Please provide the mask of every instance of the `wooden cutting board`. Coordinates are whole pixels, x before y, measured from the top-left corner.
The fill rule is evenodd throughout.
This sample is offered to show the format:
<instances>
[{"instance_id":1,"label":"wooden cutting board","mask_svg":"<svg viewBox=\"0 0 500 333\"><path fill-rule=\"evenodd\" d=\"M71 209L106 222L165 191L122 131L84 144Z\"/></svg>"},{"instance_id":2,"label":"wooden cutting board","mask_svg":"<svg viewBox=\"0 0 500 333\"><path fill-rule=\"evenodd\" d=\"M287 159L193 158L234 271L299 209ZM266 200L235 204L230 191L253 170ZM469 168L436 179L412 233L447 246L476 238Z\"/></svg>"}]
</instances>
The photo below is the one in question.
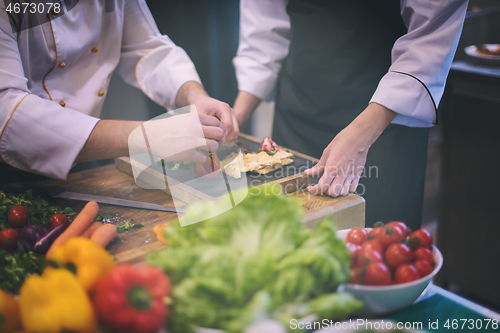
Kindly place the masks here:
<instances>
[{"instance_id":1,"label":"wooden cutting board","mask_svg":"<svg viewBox=\"0 0 500 333\"><path fill-rule=\"evenodd\" d=\"M339 228L350 228L354 226L364 226L365 205L362 197L352 194L343 197L333 198L326 196L313 196L305 188L312 184L316 184L319 178L305 175L302 171L316 164L320 160L295 151L289 150L295 157L293 163L273 173L265 175L247 175L248 186L260 185L266 183L280 185L284 194L294 195L303 201L306 215L304 222L313 227L319 220L328 215L333 215L335 222ZM147 167L128 157L115 158L115 165L117 169L133 177L132 165L136 164L140 169L146 169L141 175L140 183L146 187L152 184L166 184L166 188L161 191L171 195L168 185L174 184L177 188L176 194L185 205L201 200L206 201L217 201L218 196L201 192L170 177L164 173ZM242 150L257 151L260 145L261 141L254 137L244 134L240 134L238 144Z\"/></svg>"}]
</instances>

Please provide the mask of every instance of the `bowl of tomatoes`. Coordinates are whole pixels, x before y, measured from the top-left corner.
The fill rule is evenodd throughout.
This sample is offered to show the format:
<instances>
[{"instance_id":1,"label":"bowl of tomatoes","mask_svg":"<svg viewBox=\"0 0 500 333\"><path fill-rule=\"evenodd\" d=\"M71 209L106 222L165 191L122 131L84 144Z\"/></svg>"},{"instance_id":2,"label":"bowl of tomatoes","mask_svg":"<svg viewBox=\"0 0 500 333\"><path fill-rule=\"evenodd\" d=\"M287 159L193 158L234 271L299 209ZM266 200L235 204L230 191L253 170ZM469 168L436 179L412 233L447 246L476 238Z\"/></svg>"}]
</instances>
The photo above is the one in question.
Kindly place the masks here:
<instances>
[{"instance_id":1,"label":"bowl of tomatoes","mask_svg":"<svg viewBox=\"0 0 500 333\"><path fill-rule=\"evenodd\" d=\"M347 248L352 252L351 263L351 270L352 280L341 287L358 299L363 301L365 305L361 315L372 316L390 313L408 306L415 302L420 296L424 294L441 268L443 263L443 257L437 247L433 245L433 238L427 230L421 229L409 233L406 225L401 222L391 222L372 228L355 228L337 231L337 237L346 241Z\"/></svg>"}]
</instances>

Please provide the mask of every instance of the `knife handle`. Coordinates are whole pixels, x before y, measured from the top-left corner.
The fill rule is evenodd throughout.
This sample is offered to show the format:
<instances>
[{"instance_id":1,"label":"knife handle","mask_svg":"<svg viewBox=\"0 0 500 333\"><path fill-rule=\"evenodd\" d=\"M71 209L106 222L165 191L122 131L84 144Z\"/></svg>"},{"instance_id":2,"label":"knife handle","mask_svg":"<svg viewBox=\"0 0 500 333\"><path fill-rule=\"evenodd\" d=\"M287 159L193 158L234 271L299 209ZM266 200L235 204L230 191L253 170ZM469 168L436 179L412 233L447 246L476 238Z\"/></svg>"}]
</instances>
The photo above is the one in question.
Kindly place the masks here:
<instances>
[{"instance_id":1,"label":"knife handle","mask_svg":"<svg viewBox=\"0 0 500 333\"><path fill-rule=\"evenodd\" d=\"M32 182L18 182L1 186L0 189L7 193L17 193L19 194L31 189L34 196L51 197L66 191L64 188L56 186L47 186L40 184Z\"/></svg>"}]
</instances>

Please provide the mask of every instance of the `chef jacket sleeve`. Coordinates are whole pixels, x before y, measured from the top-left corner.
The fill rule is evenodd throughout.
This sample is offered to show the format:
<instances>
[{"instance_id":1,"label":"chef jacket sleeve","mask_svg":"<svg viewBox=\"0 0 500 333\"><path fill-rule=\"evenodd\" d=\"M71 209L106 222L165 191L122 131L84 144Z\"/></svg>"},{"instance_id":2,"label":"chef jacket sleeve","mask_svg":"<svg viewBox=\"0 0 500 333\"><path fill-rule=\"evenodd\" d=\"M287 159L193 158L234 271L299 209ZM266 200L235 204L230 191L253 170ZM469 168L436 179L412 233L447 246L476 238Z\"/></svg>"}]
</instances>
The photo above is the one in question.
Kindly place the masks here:
<instances>
[{"instance_id":1,"label":"chef jacket sleeve","mask_svg":"<svg viewBox=\"0 0 500 333\"><path fill-rule=\"evenodd\" d=\"M286 11L287 0L240 0L240 34L239 45L236 57L233 59L239 90L248 92L262 99L266 100L270 98L276 84L282 61L288 54L290 42L290 19Z\"/></svg>"},{"instance_id":2,"label":"chef jacket sleeve","mask_svg":"<svg viewBox=\"0 0 500 333\"><path fill-rule=\"evenodd\" d=\"M117 70L121 77L128 83L139 88L151 99L157 103L169 109L176 109L175 99L179 88L187 81L194 81L201 82L194 65L184 50L173 43L169 37L161 35L147 5L144 0L127 0L125 4L125 11L122 46L120 62Z\"/></svg>"},{"instance_id":3,"label":"chef jacket sleeve","mask_svg":"<svg viewBox=\"0 0 500 333\"><path fill-rule=\"evenodd\" d=\"M0 131L0 154L3 161L16 168L58 179L65 179L77 156L81 150L98 120L97 119L68 108L64 108L57 103L30 93L20 57L17 41L4 8L0 8Z\"/></svg>"},{"instance_id":4,"label":"chef jacket sleeve","mask_svg":"<svg viewBox=\"0 0 500 333\"><path fill-rule=\"evenodd\" d=\"M437 121L437 107L443 94L446 80L459 40L467 7L468 0L401 0L401 15L408 28L408 32L396 41L392 50L392 64L388 72L381 80L371 100L384 106L399 114L392 122L413 127L429 127Z\"/></svg>"}]
</instances>

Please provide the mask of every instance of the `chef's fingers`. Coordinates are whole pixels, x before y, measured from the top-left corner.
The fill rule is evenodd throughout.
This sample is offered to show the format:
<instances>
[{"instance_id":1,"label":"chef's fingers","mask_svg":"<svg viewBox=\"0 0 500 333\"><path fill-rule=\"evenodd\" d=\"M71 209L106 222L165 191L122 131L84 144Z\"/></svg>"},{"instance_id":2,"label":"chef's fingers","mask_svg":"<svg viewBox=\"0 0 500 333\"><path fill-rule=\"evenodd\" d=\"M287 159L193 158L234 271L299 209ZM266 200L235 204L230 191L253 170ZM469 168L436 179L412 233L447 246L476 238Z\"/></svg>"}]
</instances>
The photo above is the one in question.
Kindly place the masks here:
<instances>
[{"instance_id":1,"label":"chef's fingers","mask_svg":"<svg viewBox=\"0 0 500 333\"><path fill-rule=\"evenodd\" d=\"M240 131L237 119L233 109L231 113L232 116L233 130L234 131L229 132L226 138L227 141L232 141L238 138Z\"/></svg>"},{"instance_id":2,"label":"chef's fingers","mask_svg":"<svg viewBox=\"0 0 500 333\"><path fill-rule=\"evenodd\" d=\"M220 121L226 130L226 137L230 137L234 136L234 130L233 119L232 115L234 112L230 106L226 103L220 102L215 109L215 115Z\"/></svg>"},{"instance_id":3,"label":"chef's fingers","mask_svg":"<svg viewBox=\"0 0 500 333\"><path fill-rule=\"evenodd\" d=\"M341 166L336 176L330 185L326 194L333 197L337 197L341 193L344 183L348 176L345 172Z\"/></svg>"},{"instance_id":4,"label":"chef's fingers","mask_svg":"<svg viewBox=\"0 0 500 333\"><path fill-rule=\"evenodd\" d=\"M305 174L309 176L314 176L319 175L324 172L326 163L327 161L327 156L324 152L319 162L314 166L304 171Z\"/></svg>"},{"instance_id":5,"label":"chef's fingers","mask_svg":"<svg viewBox=\"0 0 500 333\"><path fill-rule=\"evenodd\" d=\"M311 168L308 169L304 171L305 174L309 176L315 176L321 174L324 170L325 167L321 165L317 164Z\"/></svg>"},{"instance_id":6,"label":"chef's fingers","mask_svg":"<svg viewBox=\"0 0 500 333\"><path fill-rule=\"evenodd\" d=\"M199 117L202 128L206 137L205 130L208 126L209 127L219 128L223 134L223 138L227 136L227 131L223 124L216 117L208 115L200 114Z\"/></svg>"},{"instance_id":7,"label":"chef's fingers","mask_svg":"<svg viewBox=\"0 0 500 333\"><path fill-rule=\"evenodd\" d=\"M202 126L203 133L205 137L205 138L210 139L221 142L224 142L226 137L226 132L222 129L220 127L210 126Z\"/></svg>"},{"instance_id":8,"label":"chef's fingers","mask_svg":"<svg viewBox=\"0 0 500 333\"><path fill-rule=\"evenodd\" d=\"M318 167L324 169L324 172L317 185L311 186L307 188L310 193L313 194L322 194L328 191L329 187L333 180L337 175L337 167L335 166L328 166L324 167Z\"/></svg>"},{"instance_id":9,"label":"chef's fingers","mask_svg":"<svg viewBox=\"0 0 500 333\"><path fill-rule=\"evenodd\" d=\"M349 191L350 192L354 193L356 190L359 183L360 178L359 176L355 178L352 182L350 186Z\"/></svg>"},{"instance_id":10,"label":"chef's fingers","mask_svg":"<svg viewBox=\"0 0 500 333\"><path fill-rule=\"evenodd\" d=\"M350 187L354 179L356 178L354 174L350 174L346 179L344 183L341 191L340 194L344 196L348 194L349 192Z\"/></svg>"}]
</instances>

